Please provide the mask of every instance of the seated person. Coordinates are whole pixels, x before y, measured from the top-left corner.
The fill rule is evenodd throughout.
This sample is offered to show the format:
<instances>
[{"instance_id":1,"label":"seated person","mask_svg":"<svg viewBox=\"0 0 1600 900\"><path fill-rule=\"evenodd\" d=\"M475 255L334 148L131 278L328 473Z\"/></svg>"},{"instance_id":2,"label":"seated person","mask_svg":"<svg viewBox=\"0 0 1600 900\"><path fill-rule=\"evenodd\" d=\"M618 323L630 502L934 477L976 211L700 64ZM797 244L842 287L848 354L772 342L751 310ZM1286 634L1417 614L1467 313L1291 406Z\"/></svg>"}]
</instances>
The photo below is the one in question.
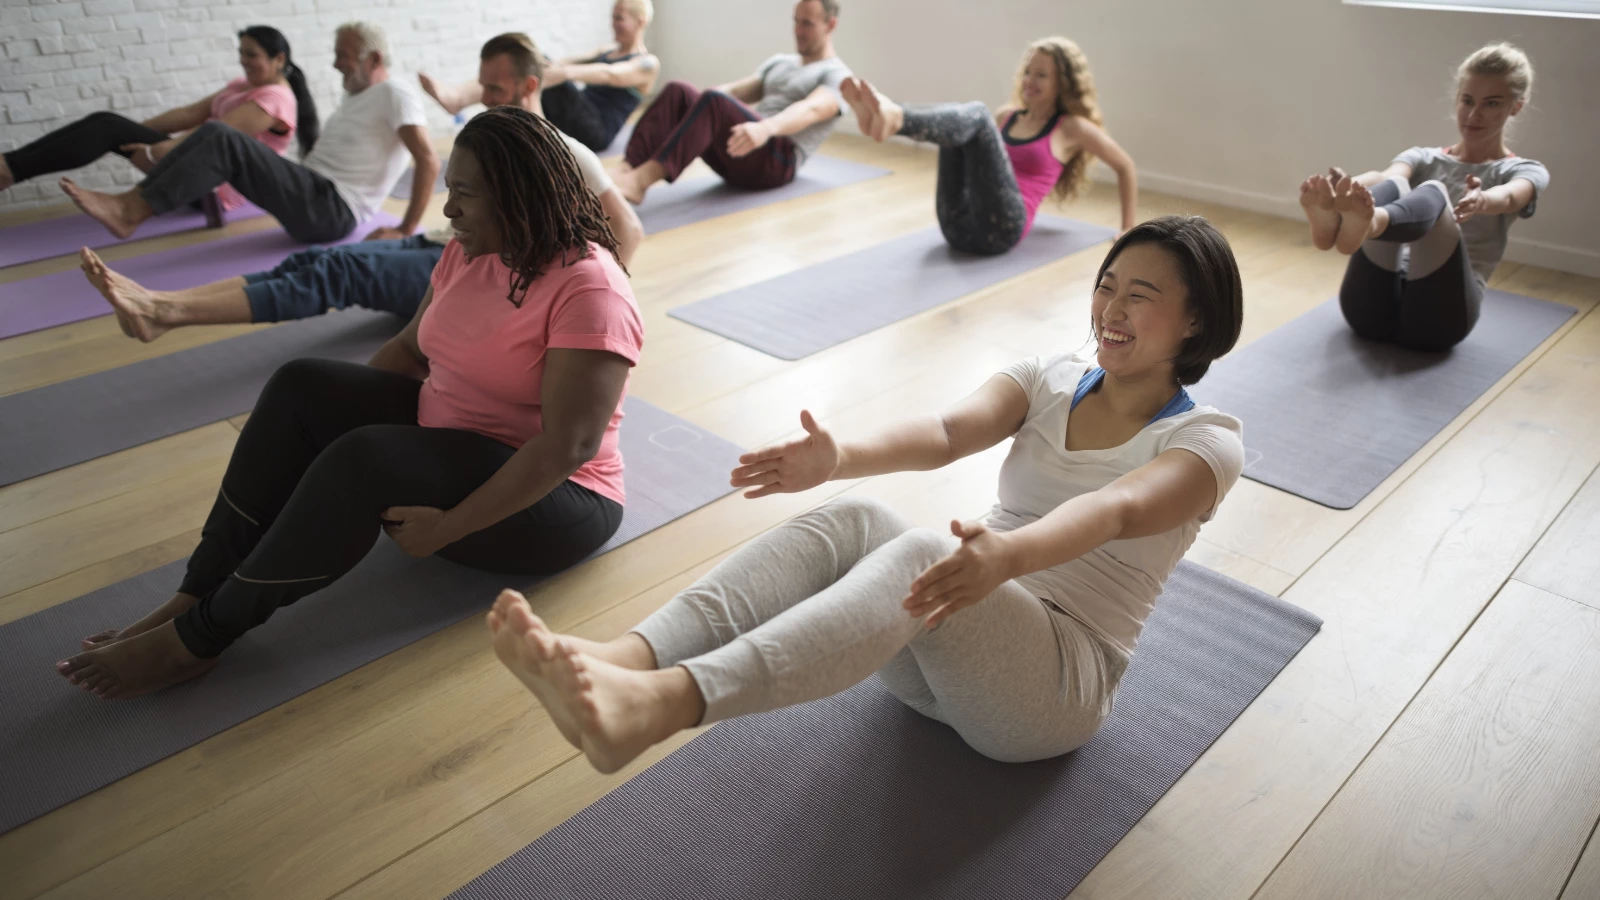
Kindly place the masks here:
<instances>
[{"instance_id":1,"label":"seated person","mask_svg":"<svg viewBox=\"0 0 1600 900\"><path fill-rule=\"evenodd\" d=\"M574 137L598 154L608 149L633 111L652 89L660 70L659 60L644 46L643 35L653 15L652 0L618 0L613 7L611 19L615 42L589 55L544 64L544 102L547 118L564 133ZM450 90L442 87L424 73L418 76L423 89L453 115L470 104L485 102L478 83L469 83Z\"/></svg>"},{"instance_id":2,"label":"seated person","mask_svg":"<svg viewBox=\"0 0 1600 900\"><path fill-rule=\"evenodd\" d=\"M254 273L179 291L153 291L110 269L90 248L80 250L84 273L113 307L124 334L148 343L173 328L187 325L273 322L317 316L331 309L359 306L412 318L429 286L431 274L453 233L448 227L400 239L373 240L334 247L314 247L291 255L272 271ZM513 105L541 116L540 69L542 56L528 36L512 32L489 40L481 51L480 76L481 94L497 105ZM637 213L614 186L595 153L563 133L560 138L573 157L586 187L599 201L618 243L617 258L627 267L644 234Z\"/></svg>"},{"instance_id":3,"label":"seated person","mask_svg":"<svg viewBox=\"0 0 1600 900\"><path fill-rule=\"evenodd\" d=\"M1244 451L1238 419L1192 401L1183 385L1196 383L1240 336L1243 306L1239 272L1226 239L1203 218L1171 216L1142 223L1120 237L1101 266L1090 307L1096 358L1060 353L1017 361L942 413L882 425L846 441L801 412L805 437L743 455L730 480L752 498L893 472L936 469L1009 440L1012 446L999 474L997 503L983 520L950 522L951 536L916 527L881 501L838 498L752 540L623 636L604 643L551 632L515 592L505 591L487 617L496 654L548 710L563 735L601 772L615 772L650 747L687 728L820 699L844 691L874 674L909 708L948 726L978 753L1007 763L1064 755L1091 739L1103 721L1163 584L1242 473Z\"/></svg>"},{"instance_id":4,"label":"seated person","mask_svg":"<svg viewBox=\"0 0 1600 900\"><path fill-rule=\"evenodd\" d=\"M1301 186L1300 202L1310 223L1313 243L1320 251L1335 247L1349 258L1339 295L1341 310L1352 330L1363 338L1421 351L1445 351L1468 337L1479 317L1485 284L1505 252L1509 230L1518 219L1533 217L1539 196L1549 185L1549 173L1540 162L1513 154L1505 144L1505 129L1529 100L1534 72L1527 55L1513 45L1501 43L1482 47L1461 64L1457 73L1455 115L1460 139L1450 147L1414 147L1398 155L1386 169L1350 177L1336 167L1306 179Z\"/></svg>"},{"instance_id":5,"label":"seated person","mask_svg":"<svg viewBox=\"0 0 1600 900\"><path fill-rule=\"evenodd\" d=\"M798 53L774 55L750 77L703 93L683 82L669 82L639 120L627 147L624 167L615 180L629 201L641 204L649 187L662 180L672 182L697 158L701 158L731 186L748 189L769 189L787 184L833 129L842 108L840 88L850 71L834 52L832 37L838 21L838 0L801 0L795 6L793 27Z\"/></svg>"},{"instance_id":6,"label":"seated person","mask_svg":"<svg viewBox=\"0 0 1600 900\"><path fill-rule=\"evenodd\" d=\"M857 115L861 132L880 142L895 133L940 146L935 208L943 235L952 248L972 253L996 254L1008 251L1028 234L1042 200L1053 194L1062 201L1074 197L1089 180L1088 167L1094 157L1102 158L1118 177L1123 232L1136 222L1137 184L1133 159L1103 130L1094 81L1085 56L1075 43L1061 36L1037 40L1027 48L1016 80L1013 103L993 114L980 102L903 107L878 93L871 85L855 77L846 80L842 93Z\"/></svg>"},{"instance_id":7,"label":"seated person","mask_svg":"<svg viewBox=\"0 0 1600 900\"><path fill-rule=\"evenodd\" d=\"M370 237L401 238L415 231L429 200L440 167L427 132L422 100L414 88L390 77L387 38L378 26L357 22L341 26L336 34L334 67L342 74L347 96L328 120L314 149L299 163L288 160L221 121L203 124L162 158L135 190L114 195L85 190L64 177L60 183L74 203L119 238L128 238L149 218L198 200L223 183L231 184L242 196L274 216L292 238L309 244L340 240L374 215L406 167L408 150L414 170L412 198L399 228L377 228Z\"/></svg>"},{"instance_id":8,"label":"seated person","mask_svg":"<svg viewBox=\"0 0 1600 900\"><path fill-rule=\"evenodd\" d=\"M465 566L506 573L545 575L570 567L604 545L620 525L626 497L618 431L628 377L643 344L640 316L606 221L555 128L525 109L498 106L477 116L462 130L448 165L446 211L455 233L433 273L431 287L410 324L365 365L304 358L283 365L268 383L239 437L215 502L175 597L135 624L85 638L82 652L57 664L62 677L103 698L132 698L201 675L213 667L230 644L286 606L340 579L362 560L383 530L412 557L439 556Z\"/></svg>"},{"instance_id":9,"label":"seated person","mask_svg":"<svg viewBox=\"0 0 1600 900\"><path fill-rule=\"evenodd\" d=\"M188 106L170 110L140 124L110 111L97 112L0 156L0 190L41 175L82 167L111 152L122 156L147 173L179 143L208 121L218 121L258 140L278 155L288 148L292 137L297 137L302 153L310 153L321 131L316 108L302 72L292 61L289 44L280 32L268 26L251 26L239 32L239 62L244 75L228 83L223 89ZM218 207L225 212L243 205L245 200L226 183L217 188Z\"/></svg>"}]
</instances>

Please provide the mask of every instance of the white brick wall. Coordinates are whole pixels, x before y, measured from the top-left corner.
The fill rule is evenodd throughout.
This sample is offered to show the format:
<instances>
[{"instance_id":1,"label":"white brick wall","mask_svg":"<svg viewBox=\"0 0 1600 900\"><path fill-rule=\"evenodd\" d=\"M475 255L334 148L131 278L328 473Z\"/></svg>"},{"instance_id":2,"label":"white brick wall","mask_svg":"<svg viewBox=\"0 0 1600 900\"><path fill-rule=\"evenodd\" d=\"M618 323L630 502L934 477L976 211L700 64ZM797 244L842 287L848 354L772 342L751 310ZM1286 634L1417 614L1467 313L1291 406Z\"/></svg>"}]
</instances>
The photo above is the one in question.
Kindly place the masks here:
<instances>
[{"instance_id":1,"label":"white brick wall","mask_svg":"<svg viewBox=\"0 0 1600 900\"><path fill-rule=\"evenodd\" d=\"M247 25L264 24L280 29L290 41L296 63L305 70L323 120L335 109L342 93L338 74L332 68L333 28L347 20L372 20L389 33L398 77L414 80L419 69L449 80L474 78L481 42L506 30L526 30L553 57L586 51L609 39L609 3L604 0L446 0L119 0L0 0L0 152L8 151L91 112L110 109L138 121L207 95L238 75L235 33ZM54 177L45 176L0 193L0 211L63 202ZM140 173L115 156L69 174L85 186L108 189L134 184ZM430 117L436 132L448 132L453 123L430 101Z\"/></svg>"}]
</instances>

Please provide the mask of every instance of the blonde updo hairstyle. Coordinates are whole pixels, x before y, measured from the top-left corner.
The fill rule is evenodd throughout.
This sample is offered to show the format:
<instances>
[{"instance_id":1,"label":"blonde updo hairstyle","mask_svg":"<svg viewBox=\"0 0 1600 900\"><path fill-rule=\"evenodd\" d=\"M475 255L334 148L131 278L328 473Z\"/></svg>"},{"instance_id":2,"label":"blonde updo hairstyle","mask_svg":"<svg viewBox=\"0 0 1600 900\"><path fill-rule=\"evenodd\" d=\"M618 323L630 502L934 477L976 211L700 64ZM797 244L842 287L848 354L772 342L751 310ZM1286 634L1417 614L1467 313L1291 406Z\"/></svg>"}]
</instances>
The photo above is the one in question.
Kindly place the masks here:
<instances>
[{"instance_id":1,"label":"blonde updo hairstyle","mask_svg":"<svg viewBox=\"0 0 1600 900\"><path fill-rule=\"evenodd\" d=\"M1027 65L1036 53L1043 53L1053 61L1056 75L1058 113L1081 117L1101 127L1103 123L1093 77L1085 55L1076 43L1064 37L1052 36L1030 43L1022 58L1015 86L1013 101L1019 107L1023 106L1022 85ZM1074 198L1089 180L1088 171L1091 155L1080 148L1067 161L1052 193L1059 200L1065 201Z\"/></svg>"},{"instance_id":2,"label":"blonde updo hairstyle","mask_svg":"<svg viewBox=\"0 0 1600 900\"><path fill-rule=\"evenodd\" d=\"M1484 46L1467 57L1459 66L1455 87L1457 100L1463 83L1471 76L1502 77L1516 104L1524 104L1531 95L1534 79L1534 71L1526 52L1505 41Z\"/></svg>"},{"instance_id":3,"label":"blonde updo hairstyle","mask_svg":"<svg viewBox=\"0 0 1600 900\"><path fill-rule=\"evenodd\" d=\"M620 5L628 12L641 21L641 29L648 26L653 18L653 5L652 0L619 0Z\"/></svg>"}]
</instances>

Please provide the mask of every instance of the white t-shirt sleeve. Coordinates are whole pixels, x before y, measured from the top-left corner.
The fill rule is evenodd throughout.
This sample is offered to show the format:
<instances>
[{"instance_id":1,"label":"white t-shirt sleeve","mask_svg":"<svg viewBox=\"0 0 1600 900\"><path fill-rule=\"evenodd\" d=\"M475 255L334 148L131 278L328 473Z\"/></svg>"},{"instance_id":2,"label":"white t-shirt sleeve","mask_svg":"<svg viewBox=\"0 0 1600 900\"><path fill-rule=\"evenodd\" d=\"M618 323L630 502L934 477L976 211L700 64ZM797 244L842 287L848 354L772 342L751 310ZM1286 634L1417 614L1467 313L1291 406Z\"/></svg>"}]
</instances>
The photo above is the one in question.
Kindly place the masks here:
<instances>
[{"instance_id":1,"label":"white t-shirt sleeve","mask_svg":"<svg viewBox=\"0 0 1600 900\"><path fill-rule=\"evenodd\" d=\"M595 153L576 139L562 133L563 140L571 153L588 188L597 198L614 187L613 181Z\"/></svg>"},{"instance_id":2,"label":"white t-shirt sleeve","mask_svg":"<svg viewBox=\"0 0 1600 900\"><path fill-rule=\"evenodd\" d=\"M1020 360L1002 369L999 374L1006 375L1018 383L1028 397L1031 414L1037 396L1045 382L1045 361L1040 357L1035 356Z\"/></svg>"},{"instance_id":3,"label":"white t-shirt sleeve","mask_svg":"<svg viewBox=\"0 0 1600 900\"><path fill-rule=\"evenodd\" d=\"M1163 452L1176 448L1190 451L1206 462L1211 469L1216 480L1216 498L1214 503L1200 518L1201 523L1208 521L1214 516L1224 497L1238 481L1244 466L1244 448L1239 420L1224 416L1198 416L1195 421L1183 424L1174 431L1163 448Z\"/></svg>"},{"instance_id":4,"label":"white t-shirt sleeve","mask_svg":"<svg viewBox=\"0 0 1600 900\"><path fill-rule=\"evenodd\" d=\"M389 122L391 130L396 131L405 126L412 125L427 127L426 110L421 98L417 93L400 86L392 80L385 83L390 87Z\"/></svg>"}]
</instances>

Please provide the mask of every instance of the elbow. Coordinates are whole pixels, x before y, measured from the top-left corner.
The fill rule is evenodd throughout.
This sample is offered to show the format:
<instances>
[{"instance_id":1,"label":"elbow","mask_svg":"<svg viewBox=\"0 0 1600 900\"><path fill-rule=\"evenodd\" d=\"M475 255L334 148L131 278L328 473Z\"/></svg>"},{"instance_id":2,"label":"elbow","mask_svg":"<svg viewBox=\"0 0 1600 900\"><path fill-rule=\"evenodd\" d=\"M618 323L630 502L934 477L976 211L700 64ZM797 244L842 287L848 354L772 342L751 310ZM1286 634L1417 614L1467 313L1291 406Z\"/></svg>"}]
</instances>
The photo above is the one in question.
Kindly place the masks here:
<instances>
[{"instance_id":1,"label":"elbow","mask_svg":"<svg viewBox=\"0 0 1600 900\"><path fill-rule=\"evenodd\" d=\"M599 435L574 435L562 443L563 453L563 467L569 476L594 459L600 451L604 434Z\"/></svg>"}]
</instances>

